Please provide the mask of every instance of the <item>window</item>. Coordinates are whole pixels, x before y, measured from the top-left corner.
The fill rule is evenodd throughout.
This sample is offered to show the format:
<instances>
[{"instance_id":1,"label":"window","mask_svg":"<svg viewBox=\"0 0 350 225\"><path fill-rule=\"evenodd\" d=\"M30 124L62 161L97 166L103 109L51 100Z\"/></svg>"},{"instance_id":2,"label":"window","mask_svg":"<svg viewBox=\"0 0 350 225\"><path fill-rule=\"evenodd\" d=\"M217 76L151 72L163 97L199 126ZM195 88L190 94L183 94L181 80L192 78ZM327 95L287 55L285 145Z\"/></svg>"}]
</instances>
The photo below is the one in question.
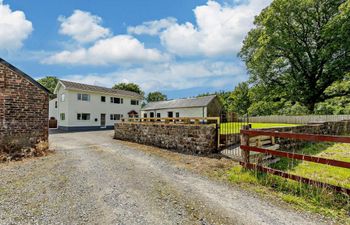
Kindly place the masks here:
<instances>
[{"instance_id":1,"label":"window","mask_svg":"<svg viewBox=\"0 0 350 225\"><path fill-rule=\"evenodd\" d=\"M168 112L168 117L171 118L173 117L173 112L169 111L171 112Z\"/></svg>"},{"instance_id":2,"label":"window","mask_svg":"<svg viewBox=\"0 0 350 225\"><path fill-rule=\"evenodd\" d=\"M60 113L60 118L63 122L65 119L65 113Z\"/></svg>"},{"instance_id":3,"label":"window","mask_svg":"<svg viewBox=\"0 0 350 225\"><path fill-rule=\"evenodd\" d=\"M58 103L59 102L55 101L55 108L58 108Z\"/></svg>"},{"instance_id":4,"label":"window","mask_svg":"<svg viewBox=\"0 0 350 225\"><path fill-rule=\"evenodd\" d=\"M78 93L77 95L77 99L81 101L90 101L90 95L88 94L82 94Z\"/></svg>"},{"instance_id":5,"label":"window","mask_svg":"<svg viewBox=\"0 0 350 225\"><path fill-rule=\"evenodd\" d=\"M154 118L154 112L150 112L150 118Z\"/></svg>"},{"instance_id":6,"label":"window","mask_svg":"<svg viewBox=\"0 0 350 225\"><path fill-rule=\"evenodd\" d=\"M64 102L65 100L65 94L61 94L61 102Z\"/></svg>"},{"instance_id":7,"label":"window","mask_svg":"<svg viewBox=\"0 0 350 225\"><path fill-rule=\"evenodd\" d=\"M176 117L180 117L180 113L178 112L176 112Z\"/></svg>"},{"instance_id":8,"label":"window","mask_svg":"<svg viewBox=\"0 0 350 225\"><path fill-rule=\"evenodd\" d=\"M110 116L110 120L119 120L124 117L123 116L122 114L111 114Z\"/></svg>"},{"instance_id":9,"label":"window","mask_svg":"<svg viewBox=\"0 0 350 225\"><path fill-rule=\"evenodd\" d=\"M161 118L161 113L157 113L157 118Z\"/></svg>"},{"instance_id":10,"label":"window","mask_svg":"<svg viewBox=\"0 0 350 225\"><path fill-rule=\"evenodd\" d=\"M105 96L101 96L101 102L106 102L106 97Z\"/></svg>"},{"instance_id":11,"label":"window","mask_svg":"<svg viewBox=\"0 0 350 225\"><path fill-rule=\"evenodd\" d=\"M147 113L144 113L143 117L146 118L147 118Z\"/></svg>"},{"instance_id":12,"label":"window","mask_svg":"<svg viewBox=\"0 0 350 225\"><path fill-rule=\"evenodd\" d=\"M110 102L112 103L119 104L123 104L123 98L110 97Z\"/></svg>"},{"instance_id":13,"label":"window","mask_svg":"<svg viewBox=\"0 0 350 225\"><path fill-rule=\"evenodd\" d=\"M131 100L131 105L139 105L139 101L137 100Z\"/></svg>"},{"instance_id":14,"label":"window","mask_svg":"<svg viewBox=\"0 0 350 225\"><path fill-rule=\"evenodd\" d=\"M77 116L77 120L90 120L90 113L78 113Z\"/></svg>"}]
</instances>

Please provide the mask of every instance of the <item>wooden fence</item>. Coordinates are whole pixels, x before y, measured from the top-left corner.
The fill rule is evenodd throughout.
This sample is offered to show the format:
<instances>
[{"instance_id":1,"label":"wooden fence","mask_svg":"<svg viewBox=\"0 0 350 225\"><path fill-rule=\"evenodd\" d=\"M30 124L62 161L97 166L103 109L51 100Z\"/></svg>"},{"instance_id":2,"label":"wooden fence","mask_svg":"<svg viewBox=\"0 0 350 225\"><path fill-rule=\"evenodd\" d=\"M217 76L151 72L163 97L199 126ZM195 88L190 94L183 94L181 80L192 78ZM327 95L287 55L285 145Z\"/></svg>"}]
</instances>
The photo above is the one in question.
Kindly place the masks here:
<instances>
[{"instance_id":1,"label":"wooden fence","mask_svg":"<svg viewBox=\"0 0 350 225\"><path fill-rule=\"evenodd\" d=\"M333 142L350 143L350 136L335 136L327 135L305 134L295 133L279 132L275 132L260 130L256 130L242 129L241 132L241 144L240 149L243 150L242 155L242 161L239 163L246 168L251 169L258 170L262 172L267 173L273 174L279 176L319 187L324 187L328 188L333 189L340 192L344 192L350 195L350 189L329 184L296 175L292 174L282 171L256 164L250 162L250 151L262 153L280 157L285 157L287 158L301 160L338 167L346 168L350 169L350 163L348 162L307 155L288 152L284 151L261 148L262 147L254 147L250 146L250 138L262 135L280 138L288 138L298 140L317 142Z\"/></svg>"},{"instance_id":2,"label":"wooden fence","mask_svg":"<svg viewBox=\"0 0 350 225\"><path fill-rule=\"evenodd\" d=\"M280 123L299 124L303 124L319 122L335 122L345 120L350 120L350 115L315 115L295 116L274 115L270 115L272 116L267 116L249 117L249 122L252 123Z\"/></svg>"}]
</instances>

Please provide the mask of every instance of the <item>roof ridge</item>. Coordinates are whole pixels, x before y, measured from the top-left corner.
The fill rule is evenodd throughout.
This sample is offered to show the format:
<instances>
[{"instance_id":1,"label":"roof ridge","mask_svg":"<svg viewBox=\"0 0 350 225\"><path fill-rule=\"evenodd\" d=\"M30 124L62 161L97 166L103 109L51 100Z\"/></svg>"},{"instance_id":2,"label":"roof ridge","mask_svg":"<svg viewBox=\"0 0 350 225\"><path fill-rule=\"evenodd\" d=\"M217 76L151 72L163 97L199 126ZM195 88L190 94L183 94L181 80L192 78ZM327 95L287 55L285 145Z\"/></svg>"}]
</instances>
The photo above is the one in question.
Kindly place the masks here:
<instances>
[{"instance_id":1,"label":"roof ridge","mask_svg":"<svg viewBox=\"0 0 350 225\"><path fill-rule=\"evenodd\" d=\"M211 96L206 96L191 98L187 98L177 99L162 101L150 102L142 109L146 110L160 109L173 108L177 108L196 107L200 107L208 105L213 99L217 97L217 95L209 95Z\"/></svg>"},{"instance_id":2,"label":"roof ridge","mask_svg":"<svg viewBox=\"0 0 350 225\"><path fill-rule=\"evenodd\" d=\"M142 97L142 95L136 92L126 90L111 88L106 87L102 86L94 85L89 84L81 83L70 81L59 79L59 81L66 85L65 86L70 83L76 85L101 89L103 89L107 91L118 92L118 91L122 93L118 93L121 94L129 95L133 96L137 95L138 97ZM72 88L73 89L79 89L84 90L83 88L75 87L67 87L68 89ZM94 91L98 92L100 90L91 90L89 91Z\"/></svg>"}]
</instances>

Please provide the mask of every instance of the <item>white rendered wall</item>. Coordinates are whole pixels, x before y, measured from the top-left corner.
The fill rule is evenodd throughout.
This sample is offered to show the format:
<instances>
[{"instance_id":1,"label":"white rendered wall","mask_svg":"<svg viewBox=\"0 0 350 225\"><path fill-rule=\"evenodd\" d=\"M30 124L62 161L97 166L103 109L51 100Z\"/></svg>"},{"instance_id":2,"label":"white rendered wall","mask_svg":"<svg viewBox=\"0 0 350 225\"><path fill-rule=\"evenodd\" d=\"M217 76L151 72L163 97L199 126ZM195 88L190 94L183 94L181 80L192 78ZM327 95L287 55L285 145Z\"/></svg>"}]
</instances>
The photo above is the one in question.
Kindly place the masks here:
<instances>
[{"instance_id":1,"label":"white rendered wall","mask_svg":"<svg viewBox=\"0 0 350 225\"><path fill-rule=\"evenodd\" d=\"M102 93L87 92L81 91L77 91L67 90L66 93L66 100L68 104L68 109L69 111L66 116L66 119L68 122L67 126L71 127L90 126L100 126L100 114L106 114L106 126L113 126L116 120L110 120L110 114L122 114L124 118L128 118L128 112L133 110L140 114L141 105L131 105L131 98L126 96L122 96L110 95ZM86 94L90 94L90 101L81 101L77 100L77 93ZM90 120L77 120L77 113L90 113ZM110 102L110 97L114 97L123 98L123 104L116 104ZM106 96L106 102L101 102L101 96ZM97 119L97 121L94 120Z\"/></svg>"},{"instance_id":2,"label":"white rendered wall","mask_svg":"<svg viewBox=\"0 0 350 225\"><path fill-rule=\"evenodd\" d=\"M176 112L178 112L180 113L179 117L207 117L207 108L205 107L193 107L189 108L181 108L169 109L151 110L146 110L148 111L142 110L141 115L141 117L144 117L144 113L148 113L147 114L148 119L150 116L150 112L154 112L155 117L157 117L157 113L161 113L161 116L159 117L165 118L163 117L168 117L168 113L169 111L173 112L173 117L176 117Z\"/></svg>"},{"instance_id":3,"label":"white rendered wall","mask_svg":"<svg viewBox=\"0 0 350 225\"><path fill-rule=\"evenodd\" d=\"M56 98L49 101L49 118L53 117L58 120L58 108L59 107L55 108L55 103L56 102L59 100Z\"/></svg>"}]
</instances>

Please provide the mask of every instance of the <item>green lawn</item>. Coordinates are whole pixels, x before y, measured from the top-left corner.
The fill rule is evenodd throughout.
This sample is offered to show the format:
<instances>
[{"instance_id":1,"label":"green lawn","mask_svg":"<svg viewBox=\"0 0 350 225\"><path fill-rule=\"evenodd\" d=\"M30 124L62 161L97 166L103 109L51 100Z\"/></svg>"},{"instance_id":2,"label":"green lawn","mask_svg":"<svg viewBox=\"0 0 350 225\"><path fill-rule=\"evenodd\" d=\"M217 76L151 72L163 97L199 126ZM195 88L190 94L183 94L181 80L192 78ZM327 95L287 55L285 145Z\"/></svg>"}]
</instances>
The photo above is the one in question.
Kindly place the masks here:
<instances>
[{"instance_id":1,"label":"green lawn","mask_svg":"<svg viewBox=\"0 0 350 225\"><path fill-rule=\"evenodd\" d=\"M228 134L239 133L242 126L246 124L238 122L230 122L228 123L221 123L220 126L220 133L223 134ZM298 126L301 124L293 124L275 123L249 123L251 124L253 129L266 128L281 127L285 127Z\"/></svg>"}]
</instances>

